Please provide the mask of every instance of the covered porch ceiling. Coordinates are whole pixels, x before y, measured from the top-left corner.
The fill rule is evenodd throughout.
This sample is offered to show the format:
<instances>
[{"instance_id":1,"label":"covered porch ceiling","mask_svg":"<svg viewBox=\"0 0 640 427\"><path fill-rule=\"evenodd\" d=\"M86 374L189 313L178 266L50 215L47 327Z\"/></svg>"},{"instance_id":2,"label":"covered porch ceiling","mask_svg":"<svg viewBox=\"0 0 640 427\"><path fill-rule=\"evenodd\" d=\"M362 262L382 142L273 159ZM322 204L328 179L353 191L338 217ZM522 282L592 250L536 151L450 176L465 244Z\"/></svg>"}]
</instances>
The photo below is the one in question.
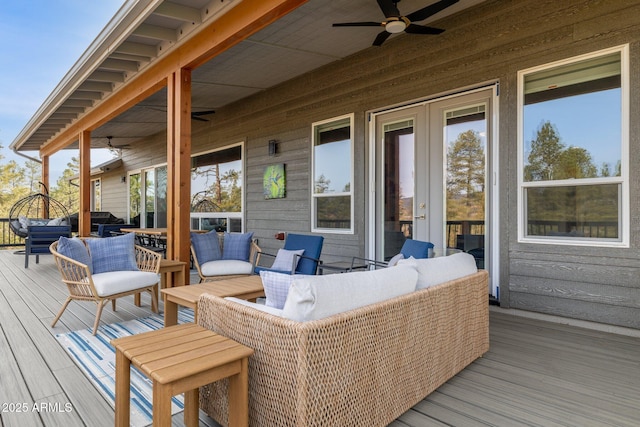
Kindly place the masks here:
<instances>
[{"instance_id":1,"label":"covered porch ceiling","mask_svg":"<svg viewBox=\"0 0 640 427\"><path fill-rule=\"evenodd\" d=\"M310 0L287 15L240 42L194 70L192 74L192 116L194 120L212 120L213 111L325 65L365 49L380 49L371 44L384 27L332 27L332 23L370 21L380 22L385 18L376 0ZM129 81L159 59L187 41L211 20L225 19L225 14L243 0L129 0L122 8L54 90L10 146L14 151L38 151L74 122L120 90ZM91 148L101 148L130 146L147 137L164 131L167 127L167 89L162 89L91 132ZM418 24L426 25L480 3L484 0L461 0ZM433 0L402 0L396 5L402 14L406 15L437 2ZM438 35L399 34L392 37L429 37L438 44ZM77 142L65 148L77 148Z\"/></svg>"}]
</instances>

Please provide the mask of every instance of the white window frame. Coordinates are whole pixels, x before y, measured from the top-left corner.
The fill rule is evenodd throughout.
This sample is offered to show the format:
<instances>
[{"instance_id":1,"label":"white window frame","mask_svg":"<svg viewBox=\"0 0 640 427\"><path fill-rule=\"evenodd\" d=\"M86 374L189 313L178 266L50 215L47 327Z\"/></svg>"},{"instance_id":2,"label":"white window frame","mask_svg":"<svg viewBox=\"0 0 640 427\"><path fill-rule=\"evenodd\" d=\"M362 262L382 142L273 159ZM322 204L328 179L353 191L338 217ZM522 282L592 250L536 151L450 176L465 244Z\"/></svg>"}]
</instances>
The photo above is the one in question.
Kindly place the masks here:
<instances>
[{"instance_id":1,"label":"white window frame","mask_svg":"<svg viewBox=\"0 0 640 427\"><path fill-rule=\"evenodd\" d=\"M193 158L215 152L221 151L239 146L241 150L242 177L241 194L241 212L212 212L206 213L190 212L190 217L191 221L197 220L198 224L197 230L202 228L202 220L206 218L215 218L226 219L229 225L231 219L241 219L242 228L242 232L244 232L246 228L245 208L246 204L245 196L246 174L246 166L245 157L244 142L242 141L237 143L227 145L217 148L192 154L191 158Z\"/></svg>"},{"instance_id":2,"label":"white window frame","mask_svg":"<svg viewBox=\"0 0 640 427\"><path fill-rule=\"evenodd\" d=\"M133 170L129 170L127 173L127 179L126 183L127 187L127 222L130 222L131 217L130 200L131 196L130 191L130 181L132 175L141 174L141 205L143 208L140 219L140 227L148 227L146 222L146 172L154 171L154 180L156 176L156 169L164 167L168 167L167 163L161 163ZM154 209L156 209L154 202ZM143 212L145 215L142 215Z\"/></svg>"},{"instance_id":3,"label":"white window frame","mask_svg":"<svg viewBox=\"0 0 640 427\"><path fill-rule=\"evenodd\" d=\"M102 182L101 178L91 179L91 211L102 211Z\"/></svg>"},{"instance_id":4,"label":"white window frame","mask_svg":"<svg viewBox=\"0 0 640 427\"><path fill-rule=\"evenodd\" d=\"M354 138L354 123L355 113L348 114L312 123L311 128L312 137L311 138L311 170L310 183L311 205L311 231L318 233L349 234L354 234ZM350 126L350 192L336 192L324 194L315 194L315 151L316 127L324 125L328 123L340 121L348 118ZM322 228L316 226L316 199L324 197L339 197L349 196L350 200L350 227L342 229L330 228Z\"/></svg>"},{"instance_id":5,"label":"white window frame","mask_svg":"<svg viewBox=\"0 0 640 427\"><path fill-rule=\"evenodd\" d=\"M517 75L518 87L517 121L518 135L517 159L518 193L517 205L518 211L518 241L524 243L603 247L629 247L630 231L629 157L629 45L622 45L534 67L519 71ZM620 52L621 67L621 176L617 177L525 182L524 174L524 79L528 74L606 55ZM621 187L619 195L620 199L619 239L589 238L572 237L564 239L560 236L526 236L527 225L525 192L527 188L593 185L600 184L617 184Z\"/></svg>"}]
</instances>

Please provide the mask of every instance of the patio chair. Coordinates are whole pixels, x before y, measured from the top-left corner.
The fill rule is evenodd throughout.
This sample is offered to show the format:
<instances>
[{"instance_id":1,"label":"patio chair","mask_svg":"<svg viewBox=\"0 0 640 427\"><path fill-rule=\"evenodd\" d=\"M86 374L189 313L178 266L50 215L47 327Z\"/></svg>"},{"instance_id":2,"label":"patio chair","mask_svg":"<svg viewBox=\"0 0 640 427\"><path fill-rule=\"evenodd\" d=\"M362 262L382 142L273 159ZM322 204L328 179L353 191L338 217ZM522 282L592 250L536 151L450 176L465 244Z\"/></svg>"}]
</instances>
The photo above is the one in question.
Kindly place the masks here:
<instances>
[{"instance_id":1,"label":"patio chair","mask_svg":"<svg viewBox=\"0 0 640 427\"><path fill-rule=\"evenodd\" d=\"M200 283L239 277L253 274L254 264L251 262L260 248L252 237L254 233L225 233L221 235L214 230L207 233L191 232L191 253L194 266L200 278Z\"/></svg>"},{"instance_id":2,"label":"patio chair","mask_svg":"<svg viewBox=\"0 0 640 427\"><path fill-rule=\"evenodd\" d=\"M389 261L382 261L358 257L353 257L352 259L350 271L356 268L362 268L363 264L365 269L385 268L395 266L399 260L406 259L411 257L416 258L429 258L429 249L434 249L434 244L430 242L422 241L411 239L406 239L399 253L391 258Z\"/></svg>"},{"instance_id":3,"label":"patio chair","mask_svg":"<svg viewBox=\"0 0 640 427\"><path fill-rule=\"evenodd\" d=\"M283 248L278 250L276 255L263 252L257 252L254 263L255 267L254 271L257 275L262 271L273 271L286 274L297 274L314 275L317 273L318 265L321 264L320 257L324 238L321 236L294 234L287 234ZM274 258L273 264L270 267L260 266L261 257Z\"/></svg>"},{"instance_id":4,"label":"patio chair","mask_svg":"<svg viewBox=\"0 0 640 427\"><path fill-rule=\"evenodd\" d=\"M97 238L63 238L51 244L50 248L63 281L68 287L69 295L50 326L54 327L68 305L72 300L91 301L97 304L96 318L93 327L93 335L96 334L103 308L108 301L112 301L112 309L116 311L116 299L146 291L151 293L151 310L158 313L158 284L160 280L159 273L161 255L136 245L135 246L132 234L105 239Z\"/></svg>"}]
</instances>

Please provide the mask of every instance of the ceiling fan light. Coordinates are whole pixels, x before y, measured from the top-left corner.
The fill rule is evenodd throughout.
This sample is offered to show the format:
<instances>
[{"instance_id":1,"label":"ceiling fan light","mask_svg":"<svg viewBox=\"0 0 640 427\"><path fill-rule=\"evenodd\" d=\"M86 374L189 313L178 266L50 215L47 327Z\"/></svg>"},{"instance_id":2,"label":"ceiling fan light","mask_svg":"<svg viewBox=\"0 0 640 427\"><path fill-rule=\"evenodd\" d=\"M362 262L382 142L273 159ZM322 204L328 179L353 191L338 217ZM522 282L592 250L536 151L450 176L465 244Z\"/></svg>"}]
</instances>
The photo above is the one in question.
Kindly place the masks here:
<instances>
[{"instance_id":1,"label":"ceiling fan light","mask_svg":"<svg viewBox=\"0 0 640 427\"><path fill-rule=\"evenodd\" d=\"M393 20L386 23L385 28L386 31L392 34L403 32L406 28L407 26L405 22L401 20Z\"/></svg>"}]
</instances>

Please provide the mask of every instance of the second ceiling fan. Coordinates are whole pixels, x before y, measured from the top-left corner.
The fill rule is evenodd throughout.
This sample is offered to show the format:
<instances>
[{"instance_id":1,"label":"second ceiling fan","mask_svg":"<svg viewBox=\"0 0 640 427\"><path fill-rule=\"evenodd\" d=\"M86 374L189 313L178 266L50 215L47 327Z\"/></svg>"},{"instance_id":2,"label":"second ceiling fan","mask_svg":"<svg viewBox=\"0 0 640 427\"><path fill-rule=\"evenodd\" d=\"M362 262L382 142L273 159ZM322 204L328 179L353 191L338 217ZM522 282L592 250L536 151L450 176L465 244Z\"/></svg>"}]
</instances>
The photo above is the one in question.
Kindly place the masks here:
<instances>
[{"instance_id":1,"label":"second ceiling fan","mask_svg":"<svg viewBox=\"0 0 640 427\"><path fill-rule=\"evenodd\" d=\"M439 34L443 32L443 29L420 25L412 23L424 20L437 13L458 2L460 0L442 0L418 10L405 16L401 14L397 6L400 0L376 0L379 6L386 18L383 22L360 22L334 23L333 27L348 27L352 26L361 27L384 27L384 31L380 32L372 44L375 46L381 46L388 38L391 34L403 32L414 34Z\"/></svg>"}]
</instances>

